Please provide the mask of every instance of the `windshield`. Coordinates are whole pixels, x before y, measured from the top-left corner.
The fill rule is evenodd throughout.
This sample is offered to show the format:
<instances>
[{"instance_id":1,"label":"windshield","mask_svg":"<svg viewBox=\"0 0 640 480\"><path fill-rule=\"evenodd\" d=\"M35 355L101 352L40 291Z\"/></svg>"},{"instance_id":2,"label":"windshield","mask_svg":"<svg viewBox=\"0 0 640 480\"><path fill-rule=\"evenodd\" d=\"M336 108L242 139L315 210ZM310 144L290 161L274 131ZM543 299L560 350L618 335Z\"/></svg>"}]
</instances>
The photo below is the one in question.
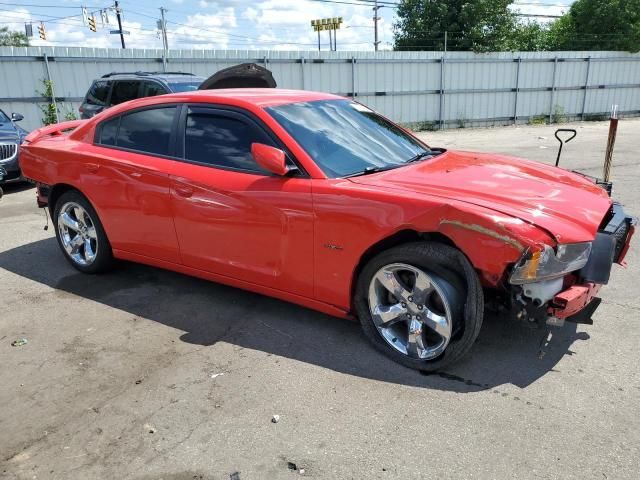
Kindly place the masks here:
<instances>
[{"instance_id":1,"label":"windshield","mask_svg":"<svg viewBox=\"0 0 640 480\"><path fill-rule=\"evenodd\" d=\"M429 149L426 145L363 105L346 100L325 100L282 105L266 109L291 136L300 144L328 177L341 177L401 166Z\"/></svg>"},{"instance_id":2,"label":"windshield","mask_svg":"<svg viewBox=\"0 0 640 480\"><path fill-rule=\"evenodd\" d=\"M9 117L3 112L5 111L0 110L0 123L10 122L11 121Z\"/></svg>"},{"instance_id":3,"label":"windshield","mask_svg":"<svg viewBox=\"0 0 640 480\"><path fill-rule=\"evenodd\" d=\"M180 92L184 92L193 91L197 90L202 81L198 80L199 81L181 82L169 82L168 84L172 92L176 93Z\"/></svg>"}]
</instances>

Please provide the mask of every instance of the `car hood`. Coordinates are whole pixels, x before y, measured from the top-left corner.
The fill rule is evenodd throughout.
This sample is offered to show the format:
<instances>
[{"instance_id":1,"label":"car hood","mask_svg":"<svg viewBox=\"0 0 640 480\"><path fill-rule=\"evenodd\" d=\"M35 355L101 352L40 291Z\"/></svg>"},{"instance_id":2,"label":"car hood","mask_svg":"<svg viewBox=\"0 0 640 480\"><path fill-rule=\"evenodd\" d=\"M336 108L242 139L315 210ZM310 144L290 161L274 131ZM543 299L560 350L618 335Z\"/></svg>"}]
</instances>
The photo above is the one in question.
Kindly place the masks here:
<instances>
[{"instance_id":1,"label":"car hood","mask_svg":"<svg viewBox=\"0 0 640 480\"><path fill-rule=\"evenodd\" d=\"M13 124L9 122L0 123L0 141L5 141L19 142L19 134L17 130Z\"/></svg>"},{"instance_id":2,"label":"car hood","mask_svg":"<svg viewBox=\"0 0 640 480\"><path fill-rule=\"evenodd\" d=\"M453 199L480 206L518 218L544 229L560 243L568 243L593 240L598 228L611 205L611 200L603 189L581 175L540 163L502 155L470 152L448 151L436 157L403 167L379 173L349 178L354 182L364 185L400 190L410 194L425 194Z\"/></svg>"}]
</instances>

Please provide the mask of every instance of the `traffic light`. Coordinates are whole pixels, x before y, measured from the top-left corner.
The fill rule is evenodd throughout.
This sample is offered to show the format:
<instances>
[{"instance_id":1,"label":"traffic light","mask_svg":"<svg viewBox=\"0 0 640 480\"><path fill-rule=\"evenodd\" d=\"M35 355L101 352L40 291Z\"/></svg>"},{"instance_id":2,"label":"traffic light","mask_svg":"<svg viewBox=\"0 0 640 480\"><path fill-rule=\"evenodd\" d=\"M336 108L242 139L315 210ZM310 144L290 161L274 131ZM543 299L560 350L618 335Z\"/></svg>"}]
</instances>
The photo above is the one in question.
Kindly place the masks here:
<instances>
[{"instance_id":1,"label":"traffic light","mask_svg":"<svg viewBox=\"0 0 640 480\"><path fill-rule=\"evenodd\" d=\"M39 27L38 25L38 30L40 39L45 40L46 40L46 32L45 27L43 23L40 23Z\"/></svg>"},{"instance_id":2,"label":"traffic light","mask_svg":"<svg viewBox=\"0 0 640 480\"><path fill-rule=\"evenodd\" d=\"M94 32L98 31L97 30L96 25L96 19L94 15L92 14L88 19L88 25L90 30Z\"/></svg>"}]
</instances>

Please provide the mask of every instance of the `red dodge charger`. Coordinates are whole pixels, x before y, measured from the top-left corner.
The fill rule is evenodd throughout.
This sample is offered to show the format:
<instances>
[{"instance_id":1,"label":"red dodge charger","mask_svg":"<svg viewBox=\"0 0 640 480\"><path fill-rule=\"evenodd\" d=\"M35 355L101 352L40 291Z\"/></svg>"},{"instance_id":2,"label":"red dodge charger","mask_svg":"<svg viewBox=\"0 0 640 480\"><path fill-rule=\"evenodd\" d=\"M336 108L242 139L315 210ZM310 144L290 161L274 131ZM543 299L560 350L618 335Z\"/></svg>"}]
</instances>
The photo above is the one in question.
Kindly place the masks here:
<instances>
[{"instance_id":1,"label":"red dodge charger","mask_svg":"<svg viewBox=\"0 0 640 480\"><path fill-rule=\"evenodd\" d=\"M231 89L193 92L138 99L112 108L88 120L61 123L34 131L26 139L19 155L24 176L37 183L39 207L49 207L62 252L73 266L86 274L103 272L118 258L165 268L269 295L337 316L358 318L371 343L400 364L431 372L463 357L479 334L486 300L496 303L516 319L543 325L572 321L588 324L601 299L595 297L601 285L607 283L613 263L623 262L636 221L615 203L597 180L543 164L499 155L452 151L429 146L409 132L357 102L330 94L276 89Z\"/></svg>"}]
</instances>

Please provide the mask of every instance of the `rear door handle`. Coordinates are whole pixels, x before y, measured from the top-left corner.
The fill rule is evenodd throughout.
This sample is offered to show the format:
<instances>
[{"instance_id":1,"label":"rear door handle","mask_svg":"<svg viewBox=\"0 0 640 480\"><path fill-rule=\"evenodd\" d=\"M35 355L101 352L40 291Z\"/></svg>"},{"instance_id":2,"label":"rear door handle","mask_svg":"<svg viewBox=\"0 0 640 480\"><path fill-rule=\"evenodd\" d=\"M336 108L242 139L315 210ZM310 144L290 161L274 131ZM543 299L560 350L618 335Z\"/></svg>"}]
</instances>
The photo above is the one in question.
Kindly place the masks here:
<instances>
[{"instance_id":1,"label":"rear door handle","mask_svg":"<svg viewBox=\"0 0 640 480\"><path fill-rule=\"evenodd\" d=\"M191 187L182 185L177 185L176 187L175 185L175 190L178 195L182 197L188 198L192 196L193 192L193 190Z\"/></svg>"},{"instance_id":2,"label":"rear door handle","mask_svg":"<svg viewBox=\"0 0 640 480\"><path fill-rule=\"evenodd\" d=\"M97 172L100 167L100 165L93 163L88 163L86 164L86 168L89 172L93 173Z\"/></svg>"}]
</instances>

